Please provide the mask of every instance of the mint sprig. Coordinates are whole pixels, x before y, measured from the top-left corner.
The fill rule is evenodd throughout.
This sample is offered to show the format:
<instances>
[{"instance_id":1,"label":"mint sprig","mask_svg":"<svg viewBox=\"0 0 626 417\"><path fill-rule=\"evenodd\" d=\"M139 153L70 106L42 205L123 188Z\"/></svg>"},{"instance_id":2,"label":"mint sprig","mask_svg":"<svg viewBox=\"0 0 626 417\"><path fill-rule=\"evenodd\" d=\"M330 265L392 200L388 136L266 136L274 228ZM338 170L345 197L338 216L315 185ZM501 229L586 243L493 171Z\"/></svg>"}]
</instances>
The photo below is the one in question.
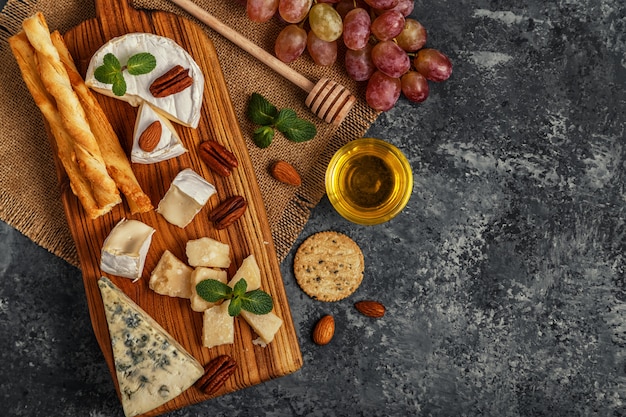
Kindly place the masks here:
<instances>
[{"instance_id":1,"label":"mint sprig","mask_svg":"<svg viewBox=\"0 0 626 417\"><path fill-rule=\"evenodd\" d=\"M245 310L258 315L268 314L273 308L273 301L270 295L259 289L247 292L247 282L242 278L235 284L233 288L217 280L211 279L203 280L196 285L196 290L199 296L205 300L214 303L223 300L230 300L228 311L229 315L234 317L240 314L241 310Z\"/></svg>"},{"instance_id":2,"label":"mint sprig","mask_svg":"<svg viewBox=\"0 0 626 417\"><path fill-rule=\"evenodd\" d=\"M313 138L317 133L316 126L312 123L304 119L299 118L294 110L290 109L283 109L279 110L264 97L257 93L252 93L248 104L247 115L252 122L261 126L254 131L253 135L253 139L256 145L261 148L267 148L271 143L275 133L275 129L279 131L289 140L296 142L304 142Z\"/></svg>"},{"instance_id":3,"label":"mint sprig","mask_svg":"<svg viewBox=\"0 0 626 417\"><path fill-rule=\"evenodd\" d=\"M107 53L103 58L103 64L95 69L94 76L97 80L105 84L112 84L112 91L117 96L123 96L126 92L127 86L123 74L125 70L130 74L135 76L150 73L156 66L156 58L151 54L147 52L143 52L134 55L129 58L125 66L122 66L118 58L111 53Z\"/></svg>"}]
</instances>

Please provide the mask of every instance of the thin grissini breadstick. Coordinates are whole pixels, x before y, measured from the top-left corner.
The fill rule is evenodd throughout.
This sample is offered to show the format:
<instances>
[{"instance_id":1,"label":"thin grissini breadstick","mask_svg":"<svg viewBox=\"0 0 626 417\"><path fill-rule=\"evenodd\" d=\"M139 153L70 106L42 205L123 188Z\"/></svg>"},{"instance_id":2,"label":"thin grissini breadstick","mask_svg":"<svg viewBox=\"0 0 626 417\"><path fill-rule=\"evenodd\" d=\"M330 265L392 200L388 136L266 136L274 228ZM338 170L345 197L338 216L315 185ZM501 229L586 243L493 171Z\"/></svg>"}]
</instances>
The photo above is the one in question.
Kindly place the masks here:
<instances>
[{"instance_id":1,"label":"thin grissini breadstick","mask_svg":"<svg viewBox=\"0 0 626 417\"><path fill-rule=\"evenodd\" d=\"M58 52L52 43L48 27L42 14L38 13L23 22L22 26L31 44L35 49L41 78L46 89L55 100L64 126L73 139L76 158L79 167L91 184L97 202L100 207L112 207L122 201L115 183L108 173L97 142L86 119L85 112L72 88L67 72L60 60Z\"/></svg>"},{"instance_id":2,"label":"thin grissini breadstick","mask_svg":"<svg viewBox=\"0 0 626 417\"><path fill-rule=\"evenodd\" d=\"M52 42L59 54L61 60L67 72L72 86L85 111L87 119L98 144L109 174L126 197L132 213L148 212L154 209L149 197L142 190L132 170L129 160L120 144L119 139L97 100L82 78L67 47L62 36L57 30L51 33Z\"/></svg>"},{"instance_id":3,"label":"thin grissini breadstick","mask_svg":"<svg viewBox=\"0 0 626 417\"><path fill-rule=\"evenodd\" d=\"M91 185L82 174L80 169L74 160L73 153L72 139L64 127L53 99L46 90L39 75L35 53L24 32L21 32L9 38L10 46L22 73L22 77L36 104L47 121L54 138L52 146L56 151L59 159L69 179L71 188L89 217L95 219L110 209L99 208L92 193Z\"/></svg>"}]
</instances>

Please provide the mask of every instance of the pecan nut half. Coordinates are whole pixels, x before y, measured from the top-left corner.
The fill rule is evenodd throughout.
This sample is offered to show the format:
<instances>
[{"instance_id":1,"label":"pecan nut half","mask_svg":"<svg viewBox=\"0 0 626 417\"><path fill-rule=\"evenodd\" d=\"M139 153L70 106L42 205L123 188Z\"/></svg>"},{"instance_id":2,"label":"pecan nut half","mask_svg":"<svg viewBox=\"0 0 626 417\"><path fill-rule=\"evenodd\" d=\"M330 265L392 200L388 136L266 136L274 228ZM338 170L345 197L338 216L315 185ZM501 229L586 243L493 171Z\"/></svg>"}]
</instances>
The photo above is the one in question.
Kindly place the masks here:
<instances>
[{"instance_id":1,"label":"pecan nut half","mask_svg":"<svg viewBox=\"0 0 626 417\"><path fill-rule=\"evenodd\" d=\"M228 355L220 355L208 363L205 367L205 371L203 375L196 383L196 387L206 394L209 395L214 395L225 383L230 376L235 372L237 365L234 359L233 359Z\"/></svg>"},{"instance_id":2,"label":"pecan nut half","mask_svg":"<svg viewBox=\"0 0 626 417\"><path fill-rule=\"evenodd\" d=\"M238 161L235 155L219 143L211 140L203 141L199 146L199 157L205 162L208 167L220 175L226 177L231 175L233 169L238 166Z\"/></svg>"},{"instance_id":3,"label":"pecan nut half","mask_svg":"<svg viewBox=\"0 0 626 417\"><path fill-rule=\"evenodd\" d=\"M193 84L193 79L189 74L189 69L184 69L181 65L176 65L164 74L154 80L154 81L149 88L149 90L154 97L160 98L181 92Z\"/></svg>"},{"instance_id":4,"label":"pecan nut half","mask_svg":"<svg viewBox=\"0 0 626 417\"><path fill-rule=\"evenodd\" d=\"M209 215L209 219L218 230L223 229L231 225L242 216L247 208L247 202L242 196L233 196L225 200L216 207Z\"/></svg>"}]
</instances>

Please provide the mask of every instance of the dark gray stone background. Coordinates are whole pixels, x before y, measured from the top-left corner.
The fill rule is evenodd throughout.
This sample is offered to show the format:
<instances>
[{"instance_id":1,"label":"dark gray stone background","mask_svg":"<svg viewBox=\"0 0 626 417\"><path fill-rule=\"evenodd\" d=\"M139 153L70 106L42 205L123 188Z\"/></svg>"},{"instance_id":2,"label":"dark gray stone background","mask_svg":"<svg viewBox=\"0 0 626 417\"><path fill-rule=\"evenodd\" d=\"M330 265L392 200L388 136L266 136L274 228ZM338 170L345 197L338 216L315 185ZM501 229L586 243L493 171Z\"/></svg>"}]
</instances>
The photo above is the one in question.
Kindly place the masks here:
<instances>
[{"instance_id":1,"label":"dark gray stone background","mask_svg":"<svg viewBox=\"0 0 626 417\"><path fill-rule=\"evenodd\" d=\"M431 86L431 97L420 106L402 100L372 126L369 135L389 140L403 150L411 162L415 177L414 193L404 213L386 224L368 227L353 225L338 216L325 198L315 210L295 246L314 232L334 229L350 235L363 249L366 265L364 283L351 298L335 303L315 302L296 285L292 272L293 250L281 266L304 359L304 367L292 375L175 412L170 416L626 416L625 175L626 6L623 0L416 1L414 15L429 29L429 45L447 52L455 66L449 81ZM79 270L43 250L5 224L0 224L0 414L14 416L123 416L112 382L92 331ZM338 326L331 344L321 348L310 341L313 324L324 314L334 314ZM355 300L378 299L389 308L383 320L366 319L353 309Z\"/></svg>"}]
</instances>

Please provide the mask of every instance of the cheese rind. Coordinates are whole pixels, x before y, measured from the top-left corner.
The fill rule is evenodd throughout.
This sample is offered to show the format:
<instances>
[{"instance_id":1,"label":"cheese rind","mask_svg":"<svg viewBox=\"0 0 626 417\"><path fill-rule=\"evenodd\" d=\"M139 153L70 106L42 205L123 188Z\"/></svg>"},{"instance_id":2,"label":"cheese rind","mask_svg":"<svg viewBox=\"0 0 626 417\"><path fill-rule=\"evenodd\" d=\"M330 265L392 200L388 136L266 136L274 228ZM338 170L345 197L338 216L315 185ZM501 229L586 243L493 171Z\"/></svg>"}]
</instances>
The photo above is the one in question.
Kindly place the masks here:
<instances>
[{"instance_id":1,"label":"cheese rind","mask_svg":"<svg viewBox=\"0 0 626 417\"><path fill-rule=\"evenodd\" d=\"M199 282L209 279L213 279L225 283L227 282L227 275L226 271L202 267L198 267L191 273L190 284L191 295L190 300L192 310L198 312L203 312L209 308L213 307L216 303L209 302L204 299L197 293L196 286Z\"/></svg>"},{"instance_id":2,"label":"cheese rind","mask_svg":"<svg viewBox=\"0 0 626 417\"><path fill-rule=\"evenodd\" d=\"M204 77L199 67L189 53L171 39L150 33L130 33L110 40L94 53L89 64L85 78L86 85L101 93L127 102L134 106L138 106L145 101L157 108L168 118L183 125L196 128L199 124L204 86ZM106 54L111 53L116 56L122 65L126 65L130 57L140 52L148 52L156 57L156 66L154 70L147 74L133 76L124 70L123 74L127 87L124 96L116 96L112 91L112 85L103 83L97 80L94 75L96 68L102 65ZM188 88L176 94L161 98L155 98L149 91L150 84L177 64L189 69L189 76L193 78L193 84Z\"/></svg>"},{"instance_id":3,"label":"cheese rind","mask_svg":"<svg viewBox=\"0 0 626 417\"><path fill-rule=\"evenodd\" d=\"M121 219L114 227L104 241L101 253L100 267L103 272L122 277L129 278L136 280L141 277L145 263L146 256L150 246L155 229L137 220L133 220Z\"/></svg>"},{"instance_id":4,"label":"cheese rind","mask_svg":"<svg viewBox=\"0 0 626 417\"><path fill-rule=\"evenodd\" d=\"M113 356L123 409L126 416L130 417L146 413L178 396L192 385L203 375L204 371L199 362L194 358L150 316L127 296L106 277L101 277L98 283L101 293L112 346Z\"/></svg>"},{"instance_id":5,"label":"cheese rind","mask_svg":"<svg viewBox=\"0 0 626 417\"><path fill-rule=\"evenodd\" d=\"M210 197L216 193L215 187L190 168L186 168L177 174L165 195L159 203L156 211L162 215L168 222L181 228L186 227L193 219L206 203Z\"/></svg>"},{"instance_id":6,"label":"cheese rind","mask_svg":"<svg viewBox=\"0 0 626 417\"><path fill-rule=\"evenodd\" d=\"M165 251L151 274L149 282L149 287L158 294L165 295L172 297L188 298L192 297L190 280L193 269L181 261L167 249Z\"/></svg>"},{"instance_id":7,"label":"cheese rind","mask_svg":"<svg viewBox=\"0 0 626 417\"><path fill-rule=\"evenodd\" d=\"M187 150L183 145L173 125L165 118L152 108L150 104L144 102L139 109L134 129L132 150L131 151L131 161L134 163L149 164L164 161L184 154ZM139 145L139 139L144 131L155 121L159 121L162 127L160 140L154 149L149 152L144 151Z\"/></svg>"}]
</instances>

